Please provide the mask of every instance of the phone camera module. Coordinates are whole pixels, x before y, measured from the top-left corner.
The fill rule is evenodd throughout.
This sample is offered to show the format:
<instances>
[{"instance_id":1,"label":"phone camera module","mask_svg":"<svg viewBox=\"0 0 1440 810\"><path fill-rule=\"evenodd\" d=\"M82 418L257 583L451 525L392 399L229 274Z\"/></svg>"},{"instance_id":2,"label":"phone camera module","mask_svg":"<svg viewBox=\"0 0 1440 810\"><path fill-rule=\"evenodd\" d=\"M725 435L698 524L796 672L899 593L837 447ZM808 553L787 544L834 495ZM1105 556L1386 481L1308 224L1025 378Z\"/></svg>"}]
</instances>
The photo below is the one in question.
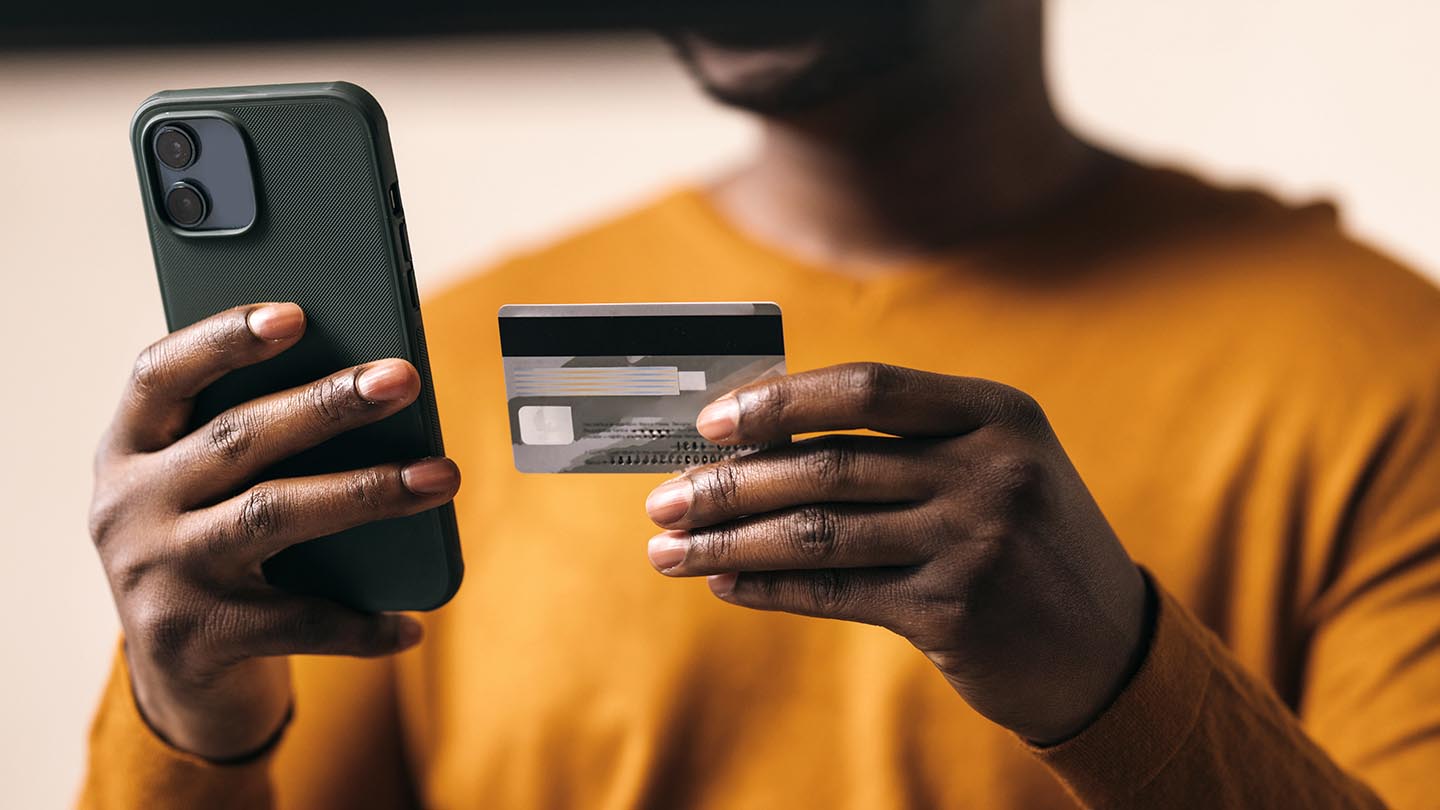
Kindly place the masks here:
<instances>
[{"instance_id":1,"label":"phone camera module","mask_svg":"<svg viewBox=\"0 0 1440 810\"><path fill-rule=\"evenodd\" d=\"M156 134L153 142L155 154L160 161L172 169L181 170L191 165L195 159L196 145L192 136L181 127L172 125L162 127Z\"/></svg>"},{"instance_id":2,"label":"phone camera module","mask_svg":"<svg viewBox=\"0 0 1440 810\"><path fill-rule=\"evenodd\" d=\"M207 213L207 204L203 192L195 185L185 182L179 182L170 187L164 198L164 206L171 221L182 227L192 227L203 221Z\"/></svg>"}]
</instances>

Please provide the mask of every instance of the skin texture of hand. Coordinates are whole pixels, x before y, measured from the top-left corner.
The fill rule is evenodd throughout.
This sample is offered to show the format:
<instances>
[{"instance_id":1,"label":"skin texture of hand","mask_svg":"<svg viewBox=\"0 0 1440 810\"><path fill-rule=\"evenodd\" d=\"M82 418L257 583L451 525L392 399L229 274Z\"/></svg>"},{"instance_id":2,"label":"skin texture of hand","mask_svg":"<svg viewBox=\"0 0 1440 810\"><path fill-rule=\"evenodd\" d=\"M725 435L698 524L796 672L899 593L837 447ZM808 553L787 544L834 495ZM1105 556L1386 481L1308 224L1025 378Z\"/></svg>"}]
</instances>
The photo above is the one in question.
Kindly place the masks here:
<instances>
[{"instance_id":1,"label":"skin texture of hand","mask_svg":"<svg viewBox=\"0 0 1440 810\"><path fill-rule=\"evenodd\" d=\"M1147 641L1147 586L1068 459L1038 405L1028 395L998 383L873 364L849 364L760 381L716 400L701 413L696 426L710 440L727 445L784 441L797 434L862 428L887 435L825 435L689 471L652 491L646 505L652 520L666 530L649 541L650 562L667 577L707 576L714 594L735 605L874 624L890 628L925 653L961 696L980 713L1039 745L1058 742L1076 734L1108 706L1133 671Z\"/></svg>"},{"instance_id":2,"label":"skin texture of hand","mask_svg":"<svg viewBox=\"0 0 1440 810\"><path fill-rule=\"evenodd\" d=\"M398 412L418 396L421 380L413 367L401 360L383 360L344 370L310 384L240 404L192 431L188 428L194 396L228 372L266 360L295 345L305 330L305 315L295 304L259 304L234 308L169 335L141 353L114 420L97 450L90 528L120 615L134 692L142 714L156 731L177 747L215 760L242 756L264 745L282 723L290 702L288 655L301 653L372 656L396 653L420 641L420 625L408 616L363 614L323 599L290 595L266 585L260 569L262 561L288 546L371 521L416 513L450 501L459 485L459 471L449 459L432 459L301 478L260 480L267 467L331 437Z\"/></svg>"}]
</instances>

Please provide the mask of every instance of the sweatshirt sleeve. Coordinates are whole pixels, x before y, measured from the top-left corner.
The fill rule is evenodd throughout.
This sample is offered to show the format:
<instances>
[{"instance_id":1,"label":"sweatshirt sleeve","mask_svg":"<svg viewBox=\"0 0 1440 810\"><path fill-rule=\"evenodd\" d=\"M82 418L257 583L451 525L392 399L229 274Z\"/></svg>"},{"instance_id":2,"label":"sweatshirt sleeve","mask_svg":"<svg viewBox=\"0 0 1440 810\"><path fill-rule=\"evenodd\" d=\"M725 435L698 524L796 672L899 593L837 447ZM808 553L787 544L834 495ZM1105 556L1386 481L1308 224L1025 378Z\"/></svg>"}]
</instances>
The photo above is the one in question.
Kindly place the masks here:
<instances>
[{"instance_id":1,"label":"sweatshirt sleeve","mask_svg":"<svg viewBox=\"0 0 1440 810\"><path fill-rule=\"evenodd\" d=\"M124 653L117 654L90 732L88 768L79 803L81 810L107 810L123 808L148 808L159 810L170 808L245 808L252 810L274 807L268 773L274 750L244 764L218 765L175 748L156 736L142 717L134 700Z\"/></svg>"},{"instance_id":2,"label":"sweatshirt sleeve","mask_svg":"<svg viewBox=\"0 0 1440 810\"><path fill-rule=\"evenodd\" d=\"M1355 485L1338 498L1343 516L1331 557L1334 573L1299 618L1307 643L1297 705L1282 704L1269 682L1248 672L1219 639L1157 581L1158 613L1147 659L1111 707L1077 737L1034 753L1086 808L1304 807L1313 810L1368 808L1407 810L1434 807L1436 774L1440 766L1440 396L1425 395L1398 409L1377 441L1369 445Z\"/></svg>"},{"instance_id":3,"label":"sweatshirt sleeve","mask_svg":"<svg viewBox=\"0 0 1440 810\"><path fill-rule=\"evenodd\" d=\"M400 730L392 659L297 657L291 659L296 711L278 744L270 752L242 764L218 764L174 748L155 734L142 717L134 700L123 653L117 655L91 729L87 769L78 804L82 810L178 810L243 808L247 810L335 810L358 807L392 810L417 807L413 786L406 767Z\"/></svg>"}]
</instances>

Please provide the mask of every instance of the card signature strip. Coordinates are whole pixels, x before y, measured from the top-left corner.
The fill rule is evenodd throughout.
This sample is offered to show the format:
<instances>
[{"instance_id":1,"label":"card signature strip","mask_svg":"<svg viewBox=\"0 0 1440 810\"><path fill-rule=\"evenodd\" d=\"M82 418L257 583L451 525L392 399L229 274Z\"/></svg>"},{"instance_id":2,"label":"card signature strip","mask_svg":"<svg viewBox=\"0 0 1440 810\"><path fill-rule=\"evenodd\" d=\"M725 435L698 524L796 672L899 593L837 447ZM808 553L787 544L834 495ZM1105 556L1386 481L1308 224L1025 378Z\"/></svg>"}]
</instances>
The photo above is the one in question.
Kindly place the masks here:
<instances>
[{"instance_id":1,"label":"card signature strip","mask_svg":"<svg viewBox=\"0 0 1440 810\"><path fill-rule=\"evenodd\" d=\"M680 394L680 378L678 368L673 366L646 366L642 367L562 367L519 369L514 372L514 396L675 396Z\"/></svg>"}]
</instances>

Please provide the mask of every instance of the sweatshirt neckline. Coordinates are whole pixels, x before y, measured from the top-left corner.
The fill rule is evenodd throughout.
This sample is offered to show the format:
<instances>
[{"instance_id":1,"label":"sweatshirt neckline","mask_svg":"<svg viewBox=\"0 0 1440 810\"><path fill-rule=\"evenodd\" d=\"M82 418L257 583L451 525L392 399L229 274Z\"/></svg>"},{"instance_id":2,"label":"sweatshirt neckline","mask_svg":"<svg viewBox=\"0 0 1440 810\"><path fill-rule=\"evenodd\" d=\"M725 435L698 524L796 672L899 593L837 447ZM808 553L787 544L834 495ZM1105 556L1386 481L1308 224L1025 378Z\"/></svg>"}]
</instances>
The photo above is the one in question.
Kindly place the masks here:
<instances>
[{"instance_id":1,"label":"sweatshirt neckline","mask_svg":"<svg viewBox=\"0 0 1440 810\"><path fill-rule=\"evenodd\" d=\"M806 259L753 235L725 215L716 205L702 182L690 182L674 189L669 198L681 208L689 222L703 231L708 241L740 254L748 267L757 263L809 281L836 284L859 289L901 286L933 279L962 276L1002 281L1019 256L1027 263L1045 259L1052 252L1047 249L1051 236L1082 231L1094 236L1095 228L1113 227L1116 211L1146 177L1194 180L1182 174L1143 167L1116 159L1089 185L1034 219L975 239L930 257L898 261L885 268L862 274L844 271L831 264Z\"/></svg>"}]
</instances>

